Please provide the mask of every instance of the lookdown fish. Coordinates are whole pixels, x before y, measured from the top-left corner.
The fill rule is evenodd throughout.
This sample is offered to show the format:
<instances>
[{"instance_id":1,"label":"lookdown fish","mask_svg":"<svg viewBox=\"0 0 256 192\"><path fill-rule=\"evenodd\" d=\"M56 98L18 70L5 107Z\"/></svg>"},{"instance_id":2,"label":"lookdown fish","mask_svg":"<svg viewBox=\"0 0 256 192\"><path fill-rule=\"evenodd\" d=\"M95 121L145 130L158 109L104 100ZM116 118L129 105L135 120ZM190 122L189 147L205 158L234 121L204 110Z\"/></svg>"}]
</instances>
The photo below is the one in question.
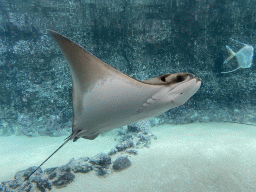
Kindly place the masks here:
<instances>
[{"instance_id":1,"label":"lookdown fish","mask_svg":"<svg viewBox=\"0 0 256 192\"><path fill-rule=\"evenodd\" d=\"M227 44L226 47L228 51L229 51L230 55L224 62L224 64L226 64L234 57L236 57L239 65L236 69L230 71L224 72L220 72L223 73L228 73L233 72L241 68L249 68L251 67L254 53L254 48L251 46L243 43L233 39L232 40L244 45L243 49L242 47L236 54Z\"/></svg>"}]
</instances>

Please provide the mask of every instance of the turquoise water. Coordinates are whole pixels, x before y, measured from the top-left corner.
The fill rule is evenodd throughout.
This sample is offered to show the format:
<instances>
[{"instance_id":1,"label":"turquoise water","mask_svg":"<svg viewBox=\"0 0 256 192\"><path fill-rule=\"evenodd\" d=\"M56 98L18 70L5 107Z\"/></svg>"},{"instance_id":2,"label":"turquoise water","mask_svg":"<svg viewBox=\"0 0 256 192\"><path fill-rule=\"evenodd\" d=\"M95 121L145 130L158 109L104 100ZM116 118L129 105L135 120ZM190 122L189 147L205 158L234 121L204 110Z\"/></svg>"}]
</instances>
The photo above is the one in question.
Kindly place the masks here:
<instances>
[{"instance_id":1,"label":"turquoise water","mask_svg":"<svg viewBox=\"0 0 256 192\"><path fill-rule=\"evenodd\" d=\"M256 0L212 1L172 0L161 1L141 0L86 0L54 1L40 0L36 1L2 0L0 4L0 75L1 79L0 98L0 152L1 158L0 191L45 191L137 191L237 191L255 191L255 141L256 109L255 105L256 85L254 50L256 43L255 33L256 27ZM201 79L202 85L188 101L153 118L124 127L120 126L108 133L101 134L94 140L80 139L74 143L70 141L42 166L43 174L38 178L34 175L34 180L24 181L27 169L38 166L72 133L73 112L72 87L72 78L68 63L55 41L50 35L48 29L54 30L72 40L109 65L139 81L157 77L158 82L163 83L169 81L173 82L168 74L181 73L190 73ZM114 119L110 112L102 116L102 110L91 109L94 123L103 119L106 125L113 125L114 120L119 122L122 114L117 112ZM83 103L83 107L102 105L100 101L101 95L112 95L112 86L105 90L98 89ZM115 160L120 157L127 157L131 162L131 166L118 173L111 168ZM88 173L75 173L81 157L90 157L81 166L91 166L92 170ZM160 97L155 95L142 102L138 111L154 108L154 100ZM102 153L111 158L111 163L95 164L90 160ZM132 99L126 95L136 95L130 91L122 96L133 104L142 98ZM70 183L57 185L60 174L67 174L63 181ZM232 52L226 49L226 45L235 53L242 53L226 62ZM130 123L129 119L137 119L129 114L127 118L121 120ZM114 100L110 106L116 106L118 100ZM129 111L127 105L125 109L119 108L120 111ZM94 79L99 80L101 75L96 74ZM57 166L56 170L46 170ZM129 150L137 150L133 153L128 153ZM59 176L54 177L51 171ZM178 77L176 81L184 81ZM138 107L131 104L130 108Z\"/></svg>"}]
</instances>

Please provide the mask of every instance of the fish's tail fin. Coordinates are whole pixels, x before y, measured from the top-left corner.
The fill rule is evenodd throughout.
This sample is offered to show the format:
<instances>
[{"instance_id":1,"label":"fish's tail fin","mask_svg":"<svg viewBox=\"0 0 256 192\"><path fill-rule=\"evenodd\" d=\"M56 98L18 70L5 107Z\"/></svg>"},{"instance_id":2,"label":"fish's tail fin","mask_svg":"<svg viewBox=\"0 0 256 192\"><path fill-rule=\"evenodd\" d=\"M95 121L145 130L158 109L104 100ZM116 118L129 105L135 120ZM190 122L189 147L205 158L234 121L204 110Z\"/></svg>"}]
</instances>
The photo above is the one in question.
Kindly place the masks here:
<instances>
[{"instance_id":1,"label":"fish's tail fin","mask_svg":"<svg viewBox=\"0 0 256 192\"><path fill-rule=\"evenodd\" d=\"M75 134L72 133L71 135L66 138L64 143L59 147L46 159L30 174L26 179L26 180L30 180L29 179L38 169L52 157L59 149L61 149L70 139L71 141L73 137L71 137Z\"/></svg>"},{"instance_id":2,"label":"fish's tail fin","mask_svg":"<svg viewBox=\"0 0 256 192\"><path fill-rule=\"evenodd\" d=\"M233 53L233 51L227 44L226 47L227 49L230 54L230 55L224 62L225 64L230 60L236 55L234 51Z\"/></svg>"}]
</instances>

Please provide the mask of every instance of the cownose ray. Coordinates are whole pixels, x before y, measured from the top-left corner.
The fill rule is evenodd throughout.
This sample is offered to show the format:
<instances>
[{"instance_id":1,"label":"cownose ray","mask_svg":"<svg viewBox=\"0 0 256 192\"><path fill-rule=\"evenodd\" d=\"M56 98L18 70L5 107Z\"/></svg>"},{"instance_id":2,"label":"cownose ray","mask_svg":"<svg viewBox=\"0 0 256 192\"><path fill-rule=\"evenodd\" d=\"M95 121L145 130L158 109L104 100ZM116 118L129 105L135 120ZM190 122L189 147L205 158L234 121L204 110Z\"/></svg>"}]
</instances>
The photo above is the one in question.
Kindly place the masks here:
<instances>
[{"instance_id":1,"label":"cownose ray","mask_svg":"<svg viewBox=\"0 0 256 192\"><path fill-rule=\"evenodd\" d=\"M34 173L53 155L70 140L76 141L81 138L93 140L101 133L144 119L158 115L172 108L182 105L192 96L198 91L202 80L189 73L183 73L167 74L144 81L137 80L117 70L99 59L74 42L56 32L49 30L49 32L61 49L68 61L72 77L72 90L73 114L72 133L60 147L56 150L40 165L33 171L27 179Z\"/></svg>"},{"instance_id":2,"label":"cownose ray","mask_svg":"<svg viewBox=\"0 0 256 192\"><path fill-rule=\"evenodd\" d=\"M245 44L236 40L232 39L230 39L236 42L244 45L243 49L242 47L236 54L227 44L226 47L228 51L229 51L230 55L224 62L224 64L226 64L234 57L236 57L238 62L239 66L233 70L225 72L220 72L223 73L228 73L233 72L241 68L249 68L251 67L254 53L254 48L251 46L247 44Z\"/></svg>"}]
</instances>

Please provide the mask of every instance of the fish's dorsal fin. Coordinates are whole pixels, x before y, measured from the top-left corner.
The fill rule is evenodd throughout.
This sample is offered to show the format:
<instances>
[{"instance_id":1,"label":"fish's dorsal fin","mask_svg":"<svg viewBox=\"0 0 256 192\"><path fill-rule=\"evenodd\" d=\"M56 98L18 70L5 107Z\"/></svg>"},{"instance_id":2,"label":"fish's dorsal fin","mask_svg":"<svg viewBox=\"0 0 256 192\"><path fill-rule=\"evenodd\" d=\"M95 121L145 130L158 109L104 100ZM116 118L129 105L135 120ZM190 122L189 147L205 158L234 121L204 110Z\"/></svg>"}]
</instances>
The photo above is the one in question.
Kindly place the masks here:
<instances>
[{"instance_id":1,"label":"fish's dorsal fin","mask_svg":"<svg viewBox=\"0 0 256 192\"><path fill-rule=\"evenodd\" d=\"M241 42L232 38L231 39L231 40L236 42L240 44L247 45L247 44Z\"/></svg>"}]
</instances>

